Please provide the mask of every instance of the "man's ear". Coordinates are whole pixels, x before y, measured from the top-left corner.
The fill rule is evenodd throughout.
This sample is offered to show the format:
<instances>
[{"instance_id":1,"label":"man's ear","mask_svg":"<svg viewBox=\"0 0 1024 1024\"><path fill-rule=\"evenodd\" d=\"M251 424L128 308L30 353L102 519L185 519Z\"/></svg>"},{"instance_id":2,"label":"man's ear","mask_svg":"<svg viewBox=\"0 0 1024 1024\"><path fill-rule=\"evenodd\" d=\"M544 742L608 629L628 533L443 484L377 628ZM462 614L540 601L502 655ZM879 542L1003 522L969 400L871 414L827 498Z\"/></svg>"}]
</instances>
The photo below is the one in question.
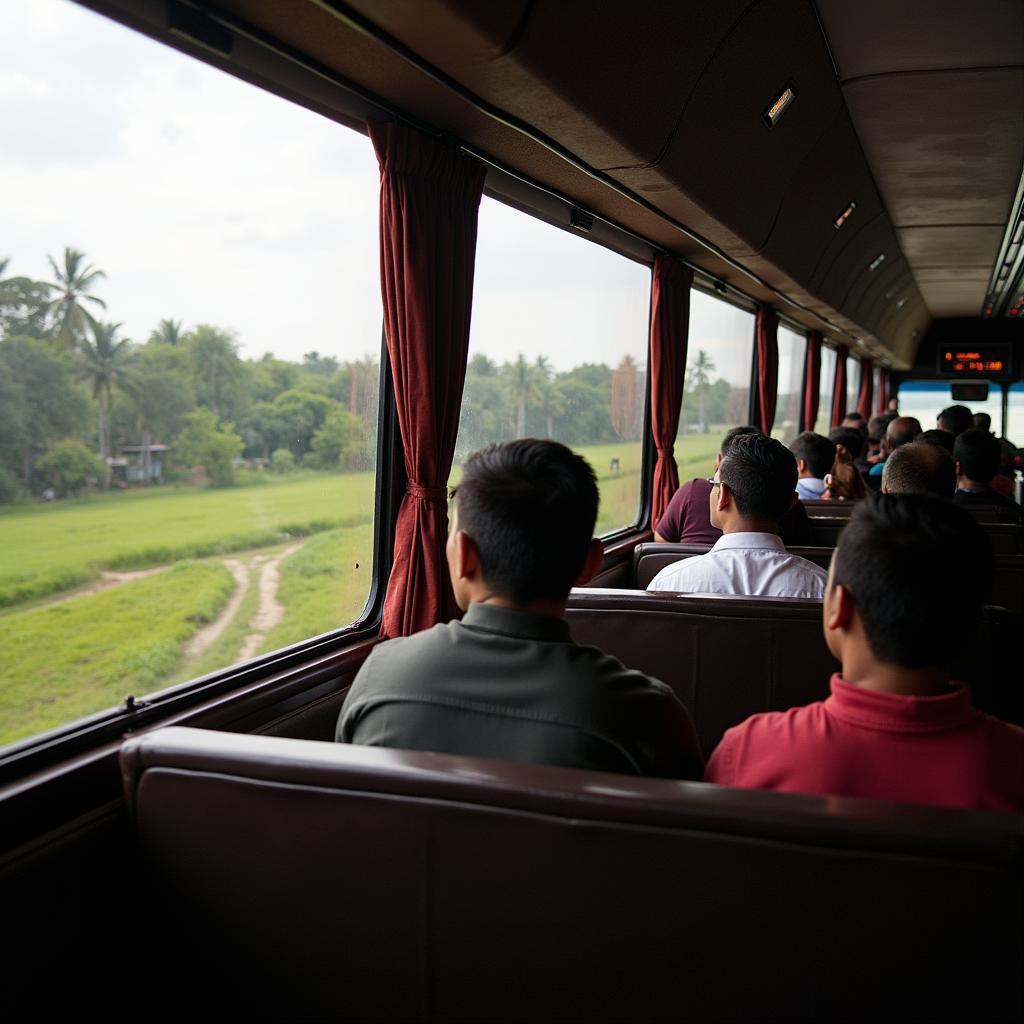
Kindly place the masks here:
<instances>
[{"instance_id":1,"label":"man's ear","mask_svg":"<svg viewBox=\"0 0 1024 1024\"><path fill-rule=\"evenodd\" d=\"M734 497L729 485L723 482L719 484L715 498L717 511L720 513L734 506Z\"/></svg>"},{"instance_id":2,"label":"man's ear","mask_svg":"<svg viewBox=\"0 0 1024 1024\"><path fill-rule=\"evenodd\" d=\"M597 538L593 538L590 543L586 559L580 573L575 582L575 586L583 586L593 578L600 568L604 557L604 549L602 541Z\"/></svg>"},{"instance_id":3,"label":"man's ear","mask_svg":"<svg viewBox=\"0 0 1024 1024\"><path fill-rule=\"evenodd\" d=\"M962 473L961 464L958 460L955 463L955 470L958 480Z\"/></svg>"},{"instance_id":4,"label":"man's ear","mask_svg":"<svg viewBox=\"0 0 1024 1024\"><path fill-rule=\"evenodd\" d=\"M856 610L856 606L853 596L843 584L835 584L830 594L825 619L825 626L827 630L835 630L848 631Z\"/></svg>"},{"instance_id":5,"label":"man's ear","mask_svg":"<svg viewBox=\"0 0 1024 1024\"><path fill-rule=\"evenodd\" d=\"M458 531L454 537L455 559L453 569L456 579L475 580L480 577L480 561L479 552L474 540L466 532Z\"/></svg>"},{"instance_id":6,"label":"man's ear","mask_svg":"<svg viewBox=\"0 0 1024 1024\"><path fill-rule=\"evenodd\" d=\"M802 474L808 470L807 462L801 458L797 458L797 464L798 474Z\"/></svg>"}]
</instances>

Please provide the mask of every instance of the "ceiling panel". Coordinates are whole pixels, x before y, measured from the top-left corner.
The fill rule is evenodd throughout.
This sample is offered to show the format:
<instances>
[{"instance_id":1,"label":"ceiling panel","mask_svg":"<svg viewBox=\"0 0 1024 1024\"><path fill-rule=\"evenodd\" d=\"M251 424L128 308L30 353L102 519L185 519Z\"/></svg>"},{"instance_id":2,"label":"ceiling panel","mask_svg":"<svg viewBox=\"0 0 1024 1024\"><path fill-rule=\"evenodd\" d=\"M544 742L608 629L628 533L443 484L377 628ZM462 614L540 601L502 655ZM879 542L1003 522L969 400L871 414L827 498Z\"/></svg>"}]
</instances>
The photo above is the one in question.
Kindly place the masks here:
<instances>
[{"instance_id":1,"label":"ceiling panel","mask_svg":"<svg viewBox=\"0 0 1024 1024\"><path fill-rule=\"evenodd\" d=\"M1002 224L990 226L926 226L897 228L896 232L905 255L917 267L961 267L984 268L989 273L998 251L1004 229Z\"/></svg>"}]
</instances>

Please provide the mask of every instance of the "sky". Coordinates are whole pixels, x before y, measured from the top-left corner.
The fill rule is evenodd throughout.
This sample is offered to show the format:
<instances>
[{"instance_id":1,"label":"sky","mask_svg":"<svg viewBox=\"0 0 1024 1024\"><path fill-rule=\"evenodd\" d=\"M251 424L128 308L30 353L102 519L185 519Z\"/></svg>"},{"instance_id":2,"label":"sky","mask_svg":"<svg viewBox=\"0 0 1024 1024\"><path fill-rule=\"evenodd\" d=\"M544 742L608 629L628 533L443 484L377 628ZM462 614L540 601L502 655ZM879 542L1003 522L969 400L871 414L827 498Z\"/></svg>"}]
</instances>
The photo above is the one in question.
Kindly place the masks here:
<instances>
[{"instance_id":1,"label":"sky","mask_svg":"<svg viewBox=\"0 0 1024 1024\"><path fill-rule=\"evenodd\" d=\"M48 254L59 260L65 244L79 249L108 275L95 290L107 303L106 319L123 324L122 334L143 342L162 317L234 330L243 357L258 358L266 352L294 361L313 350L343 360L379 353L381 323L377 235L378 167L368 138L63 0L1 0L0 5L0 182L0 256L12 260L7 273L49 280ZM481 203L471 348L501 362L523 353L532 361L543 354L560 371L584 362L618 363L625 354L646 362L650 276L649 268L485 198ZM695 293L689 351L706 348L721 375L738 385L748 384L752 316Z\"/></svg>"}]
</instances>

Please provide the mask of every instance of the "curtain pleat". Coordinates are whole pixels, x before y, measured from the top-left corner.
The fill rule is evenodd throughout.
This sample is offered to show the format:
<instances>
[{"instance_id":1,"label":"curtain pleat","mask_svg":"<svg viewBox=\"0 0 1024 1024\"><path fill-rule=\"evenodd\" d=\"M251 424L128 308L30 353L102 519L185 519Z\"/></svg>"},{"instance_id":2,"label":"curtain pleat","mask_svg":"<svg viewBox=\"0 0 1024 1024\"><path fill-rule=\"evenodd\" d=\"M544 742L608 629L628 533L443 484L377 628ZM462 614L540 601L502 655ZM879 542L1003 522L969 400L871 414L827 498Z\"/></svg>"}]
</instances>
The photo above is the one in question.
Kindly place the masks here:
<instances>
[{"instance_id":1,"label":"curtain pleat","mask_svg":"<svg viewBox=\"0 0 1024 1024\"><path fill-rule=\"evenodd\" d=\"M848 350L841 345L837 351L835 368L834 385L830 429L838 425L846 415L847 396L846 391L846 378Z\"/></svg>"},{"instance_id":2,"label":"curtain pleat","mask_svg":"<svg viewBox=\"0 0 1024 1024\"><path fill-rule=\"evenodd\" d=\"M864 359L861 364L861 376L858 396L857 411L866 420L871 417L874 369L872 360Z\"/></svg>"},{"instance_id":3,"label":"curtain pleat","mask_svg":"<svg viewBox=\"0 0 1024 1024\"><path fill-rule=\"evenodd\" d=\"M802 421L801 431L813 430L817 420L820 400L821 354L823 339L820 332L812 331L807 336L803 385Z\"/></svg>"},{"instance_id":4,"label":"curtain pleat","mask_svg":"<svg viewBox=\"0 0 1024 1024\"><path fill-rule=\"evenodd\" d=\"M756 412L758 420L756 424L764 434L770 435L774 422L776 407L778 375L778 343L777 338L778 314L768 306L758 306L756 322L757 396Z\"/></svg>"}]
</instances>

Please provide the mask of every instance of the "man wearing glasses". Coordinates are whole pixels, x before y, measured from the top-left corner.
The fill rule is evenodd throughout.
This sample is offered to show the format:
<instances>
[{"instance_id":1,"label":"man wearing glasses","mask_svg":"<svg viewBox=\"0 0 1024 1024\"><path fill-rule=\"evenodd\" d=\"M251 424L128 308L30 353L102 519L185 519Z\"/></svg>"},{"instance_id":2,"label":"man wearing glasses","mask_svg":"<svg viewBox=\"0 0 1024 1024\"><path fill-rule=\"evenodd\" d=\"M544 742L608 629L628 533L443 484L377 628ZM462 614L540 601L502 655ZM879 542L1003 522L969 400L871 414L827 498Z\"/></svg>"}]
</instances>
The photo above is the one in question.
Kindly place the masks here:
<instances>
[{"instance_id":1,"label":"man wearing glasses","mask_svg":"<svg viewBox=\"0 0 1024 1024\"><path fill-rule=\"evenodd\" d=\"M788 553L779 535L779 521L796 499L797 466L793 454L779 442L760 433L737 437L710 482L710 521L724 533L707 554L685 559L666 567L654 579L647 589L676 592L812 598L823 598L827 574L808 560Z\"/></svg>"}]
</instances>

